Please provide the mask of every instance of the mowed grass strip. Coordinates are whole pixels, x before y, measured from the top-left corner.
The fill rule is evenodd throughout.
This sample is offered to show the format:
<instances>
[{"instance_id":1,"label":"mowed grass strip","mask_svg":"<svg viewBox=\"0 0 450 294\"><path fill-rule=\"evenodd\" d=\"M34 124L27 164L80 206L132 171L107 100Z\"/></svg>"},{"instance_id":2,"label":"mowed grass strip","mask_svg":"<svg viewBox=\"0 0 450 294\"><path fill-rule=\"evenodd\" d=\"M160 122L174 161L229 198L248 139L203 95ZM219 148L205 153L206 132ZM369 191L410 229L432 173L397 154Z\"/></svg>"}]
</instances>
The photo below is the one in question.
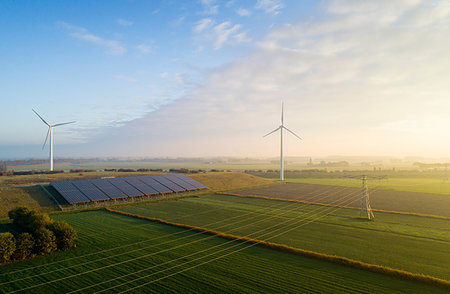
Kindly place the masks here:
<instances>
[{"instance_id":1,"label":"mowed grass strip","mask_svg":"<svg viewBox=\"0 0 450 294\"><path fill-rule=\"evenodd\" d=\"M414 273L429 275L450 281L450 270L448 266L450 262L450 220L379 212L375 214L376 220L371 222L356 217L357 210L351 209L339 209L317 221L294 230L287 234L272 239L253 237L298 248L326 254L341 256L364 262L398 269ZM311 212L324 214L332 208L325 206L286 202L290 212L280 215L280 211L270 208L274 203L282 201L221 195L205 195L198 198L185 198L174 201L169 200L117 207L117 210L201 227L241 236L246 236L254 232L289 219L295 224L296 220L309 219ZM260 214L259 219L253 218L247 222L241 222L238 227L231 224L227 227L209 226L215 221L228 218L249 212ZM269 207L264 213L260 212L263 207ZM191 211L197 211L199 215L193 215ZM293 226L286 226L287 230Z\"/></svg>"},{"instance_id":2,"label":"mowed grass strip","mask_svg":"<svg viewBox=\"0 0 450 294\"><path fill-rule=\"evenodd\" d=\"M150 273L144 271L136 275L128 274L177 259L181 260L157 268L158 272L174 265L191 260L183 257L210 248L227 248L226 240L218 238L211 238L207 240L205 235L190 233L174 227L109 213L104 211L92 211L76 214L62 215L57 217L72 224L80 233L77 249L0 267L0 283L18 279L24 280L0 286L0 293L6 293L28 288L27 293L55 293L68 292L94 285L113 278L117 280L84 290L83 293L92 293L110 287L119 286L105 293L114 293L134 287L175 272L168 270L133 283L122 285L123 283ZM176 293L247 293L262 292L291 293L295 292L340 293L356 292L367 293L377 292L384 293L394 293L401 291L420 293L446 293L442 289L337 265L322 261L262 248L253 247L205 265L136 290L136 293L159 293L163 292ZM76 262L69 261L59 263L51 263L80 255L144 240L155 236L162 237L161 241L155 242L155 246L143 252L117 256L117 252L105 254L111 259L77 268L68 268ZM119 266L99 269L108 266L167 248L159 245L162 241L178 239L172 234L180 232L192 240L200 240L193 245L135 260L129 263L123 263ZM32 274L43 273L60 268L61 271L31 279L25 279ZM7 273L27 268L31 269L9 275ZM181 240L172 245L183 245L187 241ZM205 260L201 259L188 264L192 266ZM37 268L31 267L45 264L48 266ZM29 288L42 283L48 283L41 286ZM63 279L54 283L50 282L58 279ZM113 234L101 234L109 231ZM218 254L208 258L222 256ZM91 256L85 260L93 260ZM92 271L87 274L82 274L87 271Z\"/></svg>"}]
</instances>

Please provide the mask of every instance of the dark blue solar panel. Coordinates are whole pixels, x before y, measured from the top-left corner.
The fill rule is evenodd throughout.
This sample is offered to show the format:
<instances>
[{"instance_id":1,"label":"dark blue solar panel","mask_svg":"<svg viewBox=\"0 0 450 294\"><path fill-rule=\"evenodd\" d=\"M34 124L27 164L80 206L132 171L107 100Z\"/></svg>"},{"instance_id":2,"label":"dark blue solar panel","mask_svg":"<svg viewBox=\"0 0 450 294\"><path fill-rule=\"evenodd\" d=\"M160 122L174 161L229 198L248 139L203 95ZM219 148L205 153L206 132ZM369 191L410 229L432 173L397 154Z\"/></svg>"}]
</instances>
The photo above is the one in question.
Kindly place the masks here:
<instances>
[{"instance_id":1,"label":"dark blue solar panel","mask_svg":"<svg viewBox=\"0 0 450 294\"><path fill-rule=\"evenodd\" d=\"M115 186L122 191L128 196L130 197L137 196L141 196L145 194L143 193L131 185L123 179L121 178L110 178L108 179L104 179L106 180Z\"/></svg>"},{"instance_id":2,"label":"dark blue solar panel","mask_svg":"<svg viewBox=\"0 0 450 294\"><path fill-rule=\"evenodd\" d=\"M185 191L185 189L179 186L168 179L163 175L155 175L151 177L170 189L175 192L178 192Z\"/></svg>"},{"instance_id":3,"label":"dark blue solar panel","mask_svg":"<svg viewBox=\"0 0 450 294\"><path fill-rule=\"evenodd\" d=\"M70 182L75 186L85 195L93 201L105 200L109 200L110 198L104 193L100 190L88 180L74 180Z\"/></svg>"},{"instance_id":4,"label":"dark blue solar panel","mask_svg":"<svg viewBox=\"0 0 450 294\"><path fill-rule=\"evenodd\" d=\"M169 193L173 192L172 190L165 186L160 183L154 179L153 180L152 176L139 176L135 178L137 178L141 181L150 186L154 189L160 193Z\"/></svg>"},{"instance_id":5,"label":"dark blue solar panel","mask_svg":"<svg viewBox=\"0 0 450 294\"><path fill-rule=\"evenodd\" d=\"M92 201L88 198L82 193L69 181L53 181L49 183L59 192L68 203L72 204Z\"/></svg>"},{"instance_id":6,"label":"dark blue solar panel","mask_svg":"<svg viewBox=\"0 0 450 294\"><path fill-rule=\"evenodd\" d=\"M105 193L107 196L113 199L121 198L125 198L128 197L125 193L120 190L105 179L93 179L89 181L92 183Z\"/></svg>"},{"instance_id":7,"label":"dark blue solar panel","mask_svg":"<svg viewBox=\"0 0 450 294\"><path fill-rule=\"evenodd\" d=\"M144 193L145 195L149 195L158 194L159 192L148 185L141 181L135 177L127 177L122 179L124 179L124 180L136 188L140 191Z\"/></svg>"},{"instance_id":8,"label":"dark blue solar panel","mask_svg":"<svg viewBox=\"0 0 450 294\"><path fill-rule=\"evenodd\" d=\"M184 181L175 176L176 175L170 174L166 174L168 175L164 175L165 177L179 186L185 189L186 190L196 190L197 188L191 184Z\"/></svg>"},{"instance_id":9,"label":"dark blue solar panel","mask_svg":"<svg viewBox=\"0 0 450 294\"><path fill-rule=\"evenodd\" d=\"M176 177L194 186L199 189L207 188L206 186L190 178L185 175L181 174L175 174Z\"/></svg>"}]
</instances>

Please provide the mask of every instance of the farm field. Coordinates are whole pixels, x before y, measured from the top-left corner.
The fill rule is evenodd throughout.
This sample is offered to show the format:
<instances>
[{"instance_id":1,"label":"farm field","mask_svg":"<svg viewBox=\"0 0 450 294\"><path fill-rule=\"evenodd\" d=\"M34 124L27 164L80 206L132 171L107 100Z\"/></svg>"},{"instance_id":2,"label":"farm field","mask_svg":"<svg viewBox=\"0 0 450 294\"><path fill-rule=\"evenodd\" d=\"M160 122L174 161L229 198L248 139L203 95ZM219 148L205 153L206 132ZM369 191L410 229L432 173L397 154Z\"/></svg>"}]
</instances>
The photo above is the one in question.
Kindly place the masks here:
<instances>
[{"instance_id":1,"label":"farm field","mask_svg":"<svg viewBox=\"0 0 450 294\"><path fill-rule=\"evenodd\" d=\"M193 197L123 206L116 208L122 211L140 215L164 219L168 221L182 223L241 236L246 236L322 253L341 256L365 262L433 276L450 281L450 229L450 220L409 215L375 212L376 220L372 222L356 218L356 210L283 201L212 194ZM249 216L237 224L212 224L216 221L242 217L243 214ZM288 234L271 233L272 226L282 232L289 230ZM347 200L352 201L359 196L354 195ZM312 223L307 223L308 220L317 220ZM321 196L326 198L329 193Z\"/></svg>"},{"instance_id":2,"label":"farm field","mask_svg":"<svg viewBox=\"0 0 450 294\"><path fill-rule=\"evenodd\" d=\"M378 189L370 191L370 200L372 209L417 213L450 217L450 195L423 193ZM290 182L285 184L233 191L233 193L241 195L258 196L315 202L318 202L327 204L338 199L350 191L357 193L361 191L361 188L354 187L325 185L302 183L292 183ZM317 193L325 193L329 190L338 190L345 188L342 193L337 193L332 197L315 201L314 196ZM359 198L356 197L354 202L349 203L345 206L355 207L359 207Z\"/></svg>"},{"instance_id":3,"label":"farm field","mask_svg":"<svg viewBox=\"0 0 450 294\"><path fill-rule=\"evenodd\" d=\"M377 189L412 192L438 194L450 195L450 181L445 181L441 178L388 178L390 179L374 180L369 180L368 183L369 188L377 187ZM324 185L356 187L361 187L361 181L356 179L340 178L298 178L296 179L287 179L286 182L297 183L302 183Z\"/></svg>"},{"instance_id":4,"label":"farm field","mask_svg":"<svg viewBox=\"0 0 450 294\"><path fill-rule=\"evenodd\" d=\"M59 215L58 219L68 221L79 233L78 247L73 250L0 267L0 293L61 293L61 288L67 293L92 293L96 292L115 293L129 290L130 293L194 293L271 292L281 293L304 292L319 292L346 293L355 291L363 293L399 293L446 293L446 290L326 262L263 248L256 246L244 249L247 245L219 238L191 232L173 227L110 213L105 211L92 211L87 212ZM184 269L184 273L174 274ZM185 270L193 266L197 267Z\"/></svg>"}]
</instances>

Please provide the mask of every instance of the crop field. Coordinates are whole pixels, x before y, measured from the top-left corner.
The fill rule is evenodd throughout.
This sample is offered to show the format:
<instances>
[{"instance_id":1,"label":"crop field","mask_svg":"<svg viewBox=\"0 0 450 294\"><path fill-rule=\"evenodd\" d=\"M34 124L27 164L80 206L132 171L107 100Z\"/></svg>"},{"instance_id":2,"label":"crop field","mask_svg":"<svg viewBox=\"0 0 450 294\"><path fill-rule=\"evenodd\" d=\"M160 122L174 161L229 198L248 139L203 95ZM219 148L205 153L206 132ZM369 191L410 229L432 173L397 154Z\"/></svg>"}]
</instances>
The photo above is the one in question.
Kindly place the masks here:
<instances>
[{"instance_id":1,"label":"crop field","mask_svg":"<svg viewBox=\"0 0 450 294\"><path fill-rule=\"evenodd\" d=\"M378 189L370 191L370 200L372 209L417 213L450 217L450 195L423 193ZM352 187L348 187L340 193L336 193L325 199L319 199L319 201L315 201L314 197L318 193L325 193L329 190L339 190L339 186L297 183L288 183L284 184L234 191L232 192L239 195L260 196L274 198L280 198L292 200L300 200L312 202L317 202L328 204L339 199L349 192L360 193L361 188ZM349 203L345 206L355 207L359 207L359 198L356 197L354 202ZM345 184L340 187L345 189Z\"/></svg>"},{"instance_id":2,"label":"crop field","mask_svg":"<svg viewBox=\"0 0 450 294\"><path fill-rule=\"evenodd\" d=\"M388 178L390 179L374 180L368 181L369 188L376 187L379 189L387 190L412 192L436 194L450 195L450 181L446 181L442 178ZM360 180L344 178L300 178L296 179L287 179L287 182L298 183L303 183L323 185L343 186L352 187L361 187L361 182Z\"/></svg>"},{"instance_id":3,"label":"crop field","mask_svg":"<svg viewBox=\"0 0 450 294\"><path fill-rule=\"evenodd\" d=\"M446 290L426 285L317 260L236 242L192 232L174 227L114 214L104 211L92 211L79 213L60 215L57 219L65 220L75 227L80 234L77 249L0 267L0 293L120 293L124 292L137 293L207 293L216 292L229 293L272 292L281 293L304 292L322 292L345 293L352 292L371 293L375 291L381 293L413 292L418 293L446 293Z\"/></svg>"},{"instance_id":4,"label":"crop field","mask_svg":"<svg viewBox=\"0 0 450 294\"><path fill-rule=\"evenodd\" d=\"M450 220L409 215L375 212L376 220L372 222L356 218L356 210L283 201L212 194L194 197L122 206L116 209L135 214L163 219L168 221L182 223L231 234L269 241L307 250L350 258L372 264L382 265L415 273L420 273L450 280ZM243 215L247 216L238 223L214 224L219 220L239 218ZM330 197L332 190L327 193L317 194L316 199ZM359 196L350 193L345 201L352 201ZM337 202L342 203L342 199Z\"/></svg>"}]
</instances>

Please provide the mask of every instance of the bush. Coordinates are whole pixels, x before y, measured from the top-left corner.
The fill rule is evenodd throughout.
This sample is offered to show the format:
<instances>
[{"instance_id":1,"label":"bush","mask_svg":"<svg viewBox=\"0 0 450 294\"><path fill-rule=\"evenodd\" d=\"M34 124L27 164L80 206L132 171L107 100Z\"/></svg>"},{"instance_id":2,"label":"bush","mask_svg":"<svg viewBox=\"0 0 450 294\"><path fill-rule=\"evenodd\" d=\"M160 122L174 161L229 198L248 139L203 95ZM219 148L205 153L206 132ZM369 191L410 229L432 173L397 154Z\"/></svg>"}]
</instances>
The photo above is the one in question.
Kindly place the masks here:
<instances>
[{"instance_id":1,"label":"bush","mask_svg":"<svg viewBox=\"0 0 450 294\"><path fill-rule=\"evenodd\" d=\"M35 242L32 235L28 233L22 233L17 237L16 242L16 248L14 253L12 257L15 260L23 260L31 256Z\"/></svg>"},{"instance_id":2,"label":"bush","mask_svg":"<svg viewBox=\"0 0 450 294\"><path fill-rule=\"evenodd\" d=\"M19 207L12 210L8 213L9 218L13 220L13 224L17 226L22 230L28 232L32 232L40 229L46 226L52 222L49 216L36 210L31 210L25 207Z\"/></svg>"},{"instance_id":3,"label":"bush","mask_svg":"<svg viewBox=\"0 0 450 294\"><path fill-rule=\"evenodd\" d=\"M49 230L45 228L41 228L32 233L35 240L34 248L33 249L34 253L39 254L47 254L56 250L57 248L56 242L56 238L52 231Z\"/></svg>"},{"instance_id":4,"label":"bush","mask_svg":"<svg viewBox=\"0 0 450 294\"><path fill-rule=\"evenodd\" d=\"M0 263L4 263L10 260L11 257L15 250L16 245L15 243L14 236L9 232L5 232L7 233L0 233Z\"/></svg>"},{"instance_id":5,"label":"bush","mask_svg":"<svg viewBox=\"0 0 450 294\"><path fill-rule=\"evenodd\" d=\"M23 227L26 219L26 217L31 211L29 208L25 207L18 207L8 212L8 213L9 218L13 221L13 224L19 227Z\"/></svg>"},{"instance_id":6,"label":"bush","mask_svg":"<svg viewBox=\"0 0 450 294\"><path fill-rule=\"evenodd\" d=\"M56 242L58 249L62 250L64 249L68 249L76 246L75 241L77 237L76 231L67 223L63 221L55 221L48 226L48 229L52 231L54 234L56 238Z\"/></svg>"}]
</instances>

